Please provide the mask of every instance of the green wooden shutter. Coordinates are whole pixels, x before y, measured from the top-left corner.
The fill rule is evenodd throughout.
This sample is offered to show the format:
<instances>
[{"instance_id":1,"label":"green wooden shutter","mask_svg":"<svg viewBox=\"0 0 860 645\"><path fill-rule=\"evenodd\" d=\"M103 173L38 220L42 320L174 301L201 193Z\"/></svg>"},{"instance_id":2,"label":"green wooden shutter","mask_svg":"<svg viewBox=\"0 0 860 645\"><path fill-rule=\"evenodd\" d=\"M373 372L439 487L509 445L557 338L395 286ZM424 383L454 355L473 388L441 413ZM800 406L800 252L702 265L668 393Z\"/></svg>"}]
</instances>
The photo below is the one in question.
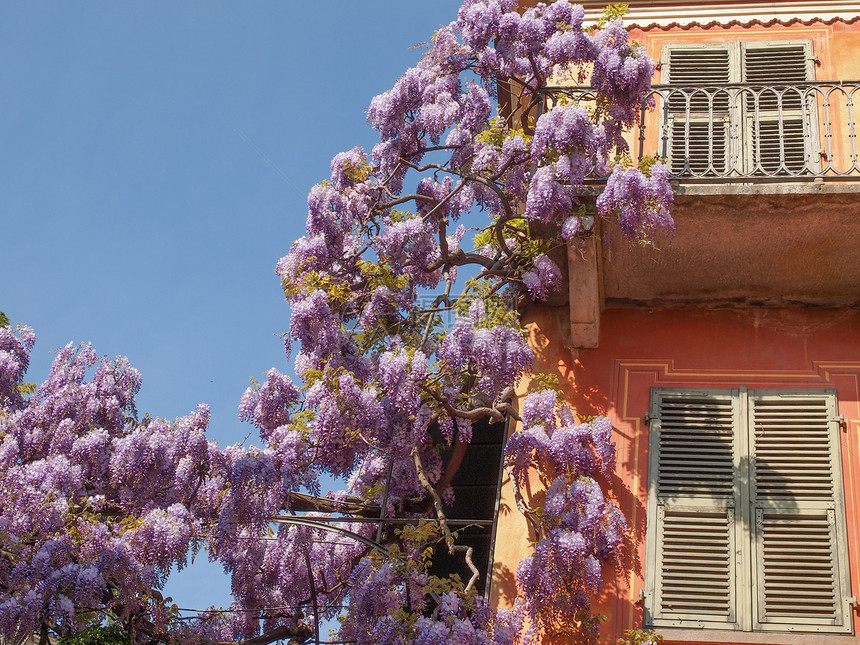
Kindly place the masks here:
<instances>
[{"instance_id":1,"label":"green wooden shutter","mask_svg":"<svg viewBox=\"0 0 860 645\"><path fill-rule=\"evenodd\" d=\"M754 515L753 548L753 577L757 596L754 608L754 628L762 630L788 630L848 633L852 631L845 518L839 445L840 441L835 394L829 391L817 393L750 391L748 434L753 457L751 503Z\"/></svg>"},{"instance_id":2,"label":"green wooden shutter","mask_svg":"<svg viewBox=\"0 0 860 645\"><path fill-rule=\"evenodd\" d=\"M814 101L802 90L802 84L813 78L811 42L745 43L743 50L743 81L751 85L745 96L748 141L746 149L751 171L774 173L800 172L807 164L813 164L813 148L811 139L814 127L813 119Z\"/></svg>"},{"instance_id":3,"label":"green wooden shutter","mask_svg":"<svg viewBox=\"0 0 860 645\"><path fill-rule=\"evenodd\" d=\"M721 173L725 171L728 157L729 113L730 97L727 91L715 91L713 86L731 82L731 58L729 49L724 46L697 45L693 46L674 46L668 49L664 62L665 77L670 85L683 88L683 92L670 92L668 99L670 115L670 167L673 173L691 172L696 174Z\"/></svg>"},{"instance_id":4,"label":"green wooden shutter","mask_svg":"<svg viewBox=\"0 0 860 645\"><path fill-rule=\"evenodd\" d=\"M739 450L734 431L739 419L738 393L654 389L652 393L650 445L646 583L646 624L653 626L688 626L737 629L737 524L734 518L739 504L737 480Z\"/></svg>"},{"instance_id":5,"label":"green wooden shutter","mask_svg":"<svg viewBox=\"0 0 860 645\"><path fill-rule=\"evenodd\" d=\"M849 633L853 632L837 405L834 391L679 390L656 388L652 391L645 580L645 618L647 626L679 626L766 631Z\"/></svg>"}]
</instances>

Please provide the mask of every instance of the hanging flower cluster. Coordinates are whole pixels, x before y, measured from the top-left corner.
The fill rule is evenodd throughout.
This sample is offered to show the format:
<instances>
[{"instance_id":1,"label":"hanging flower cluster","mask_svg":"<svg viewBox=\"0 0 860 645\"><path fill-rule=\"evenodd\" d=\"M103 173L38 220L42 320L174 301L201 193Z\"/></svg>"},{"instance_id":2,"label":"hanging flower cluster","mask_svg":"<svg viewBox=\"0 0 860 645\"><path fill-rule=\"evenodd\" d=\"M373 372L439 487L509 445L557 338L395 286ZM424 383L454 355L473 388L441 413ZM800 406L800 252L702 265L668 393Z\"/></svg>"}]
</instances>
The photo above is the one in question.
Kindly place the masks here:
<instances>
[{"instance_id":1,"label":"hanging flower cluster","mask_svg":"<svg viewBox=\"0 0 860 645\"><path fill-rule=\"evenodd\" d=\"M601 416L590 423L577 423L566 404L557 408L556 394L552 389L526 396L523 407L523 431L513 434L506 447L505 456L516 486L524 486L533 468L547 487L534 554L522 560L517 571L517 581L521 594L517 601L530 622L524 641L533 642L540 633L583 633L592 636L596 626L590 619L591 596L600 591L602 563L619 556L626 523L616 504L607 498L595 477L607 477L615 467L615 448L611 438L611 423Z\"/></svg>"}]
</instances>

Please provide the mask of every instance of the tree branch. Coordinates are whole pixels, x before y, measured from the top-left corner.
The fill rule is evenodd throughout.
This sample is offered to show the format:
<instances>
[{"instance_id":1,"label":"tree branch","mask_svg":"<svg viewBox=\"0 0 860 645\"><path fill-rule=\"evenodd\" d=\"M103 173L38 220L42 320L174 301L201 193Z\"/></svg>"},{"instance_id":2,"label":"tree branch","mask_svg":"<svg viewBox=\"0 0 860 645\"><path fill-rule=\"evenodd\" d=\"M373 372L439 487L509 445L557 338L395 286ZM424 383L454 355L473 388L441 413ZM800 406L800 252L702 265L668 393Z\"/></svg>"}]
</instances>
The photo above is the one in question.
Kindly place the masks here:
<instances>
[{"instance_id":1,"label":"tree branch","mask_svg":"<svg viewBox=\"0 0 860 645\"><path fill-rule=\"evenodd\" d=\"M446 285L443 293L435 298L430 309L424 310L427 315L427 320L420 344L420 348L424 348L429 338L429 335L432 329L432 325L433 317L431 313L438 305L444 303L449 304L450 292L453 285L453 280L451 279L449 271L445 271L445 277Z\"/></svg>"},{"instance_id":2,"label":"tree branch","mask_svg":"<svg viewBox=\"0 0 860 645\"><path fill-rule=\"evenodd\" d=\"M465 552L464 560L472 573L472 575L463 592L469 592L474 586L480 577L480 573L472 560L473 547L464 545L458 545L454 547L454 551Z\"/></svg>"},{"instance_id":3,"label":"tree branch","mask_svg":"<svg viewBox=\"0 0 860 645\"><path fill-rule=\"evenodd\" d=\"M418 194L417 192L409 195L402 196L384 203L377 204L374 209L380 212L388 210L393 207L411 201L420 201L435 202L436 200L431 196Z\"/></svg>"},{"instance_id":4,"label":"tree branch","mask_svg":"<svg viewBox=\"0 0 860 645\"><path fill-rule=\"evenodd\" d=\"M454 553L454 539L447 524L447 520L442 506L441 499L427 477L419 452L418 446L414 446L411 452L419 481L432 498L434 510L442 528L445 536L445 541L450 555Z\"/></svg>"},{"instance_id":5,"label":"tree branch","mask_svg":"<svg viewBox=\"0 0 860 645\"><path fill-rule=\"evenodd\" d=\"M330 513L341 513L354 515L360 517L379 517L380 507L376 504L369 504L357 497L349 497L344 501L314 496L298 492L290 492L291 501L289 505L290 510L299 512L316 511Z\"/></svg>"},{"instance_id":6,"label":"tree branch","mask_svg":"<svg viewBox=\"0 0 860 645\"><path fill-rule=\"evenodd\" d=\"M289 626L280 626L265 634L241 641L208 641L209 645L267 645L283 639L290 638L290 645L301 645L308 642L313 636L313 631L307 624L296 621Z\"/></svg>"},{"instance_id":7,"label":"tree branch","mask_svg":"<svg viewBox=\"0 0 860 645\"><path fill-rule=\"evenodd\" d=\"M434 487L436 492L441 495L448 487L458 471L464 457L468 444L460 440L459 433L451 457L446 466L445 472L441 480Z\"/></svg>"}]
</instances>

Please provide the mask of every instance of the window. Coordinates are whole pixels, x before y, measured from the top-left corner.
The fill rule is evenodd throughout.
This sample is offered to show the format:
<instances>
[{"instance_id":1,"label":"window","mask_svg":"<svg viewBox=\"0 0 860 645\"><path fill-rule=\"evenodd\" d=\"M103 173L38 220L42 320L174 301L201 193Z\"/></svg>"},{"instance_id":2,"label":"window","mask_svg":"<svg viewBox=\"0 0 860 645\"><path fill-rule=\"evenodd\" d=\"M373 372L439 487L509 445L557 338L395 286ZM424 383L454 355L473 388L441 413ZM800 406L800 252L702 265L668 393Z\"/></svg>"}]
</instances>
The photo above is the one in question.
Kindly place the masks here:
<instances>
[{"instance_id":1,"label":"window","mask_svg":"<svg viewBox=\"0 0 860 645\"><path fill-rule=\"evenodd\" d=\"M850 590L836 400L834 391L695 390L654 388L650 419L648 518L645 573L645 620L648 627L672 626L755 631L801 631L848 633L852 631Z\"/></svg>"},{"instance_id":2,"label":"window","mask_svg":"<svg viewBox=\"0 0 860 645\"><path fill-rule=\"evenodd\" d=\"M664 113L671 172L687 174L799 174L805 169L815 169L812 141L813 130L817 124L815 95L807 82L813 79L812 42L782 41L771 42L682 45L666 45L662 65L664 82L670 86Z\"/></svg>"}]
</instances>

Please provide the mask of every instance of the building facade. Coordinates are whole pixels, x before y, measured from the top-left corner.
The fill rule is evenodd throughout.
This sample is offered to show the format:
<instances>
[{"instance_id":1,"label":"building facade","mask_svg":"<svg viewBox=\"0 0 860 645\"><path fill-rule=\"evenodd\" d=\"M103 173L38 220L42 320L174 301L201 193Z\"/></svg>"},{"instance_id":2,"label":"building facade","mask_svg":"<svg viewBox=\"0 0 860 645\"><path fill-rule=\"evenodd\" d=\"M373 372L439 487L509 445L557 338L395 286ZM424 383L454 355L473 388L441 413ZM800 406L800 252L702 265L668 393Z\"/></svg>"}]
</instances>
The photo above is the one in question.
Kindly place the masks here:
<instances>
[{"instance_id":1,"label":"building facade","mask_svg":"<svg viewBox=\"0 0 860 645\"><path fill-rule=\"evenodd\" d=\"M860 6L856 2L630 2L630 34L658 62L653 101L630 140L632 153L666 158L675 180L675 234L648 245L626 243L608 221L567 250L567 292L555 301L531 307L524 316L541 371L557 372L569 403L580 417L605 414L612 420L618 452L617 472L607 484L629 522L630 534L623 560L607 576L597 609L607 616L602 639L613 644L629 628L654 628L670 643L860 643L860 234L860 170L856 137L860 91ZM502 486L490 597L503 607L515 597L514 568L529 548L529 533L507 481ZM585 2L590 17L600 14L600 3Z\"/></svg>"}]
</instances>

